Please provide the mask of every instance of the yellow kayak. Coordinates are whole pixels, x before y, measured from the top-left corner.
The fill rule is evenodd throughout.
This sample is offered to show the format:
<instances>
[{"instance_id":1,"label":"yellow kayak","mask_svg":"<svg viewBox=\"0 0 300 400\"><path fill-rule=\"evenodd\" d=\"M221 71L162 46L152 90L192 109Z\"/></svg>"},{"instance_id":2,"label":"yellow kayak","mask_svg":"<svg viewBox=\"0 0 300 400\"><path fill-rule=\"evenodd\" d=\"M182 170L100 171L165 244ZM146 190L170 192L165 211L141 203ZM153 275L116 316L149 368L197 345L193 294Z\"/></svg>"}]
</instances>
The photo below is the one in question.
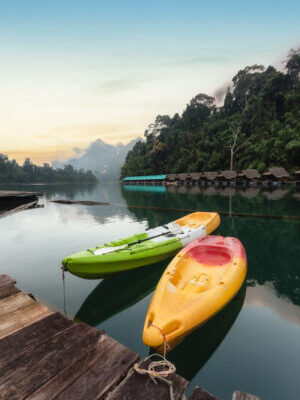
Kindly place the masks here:
<instances>
[{"instance_id":1,"label":"yellow kayak","mask_svg":"<svg viewBox=\"0 0 300 400\"><path fill-rule=\"evenodd\" d=\"M217 313L232 299L241 287L246 276L247 264L245 251L241 242L237 239L229 237L225 238L221 236L205 236L194 241L181 250L168 265L158 284L149 307L144 326L143 337L144 343L162 353L163 349L164 337L170 349L177 345L186 336L193 330Z\"/></svg>"}]
</instances>

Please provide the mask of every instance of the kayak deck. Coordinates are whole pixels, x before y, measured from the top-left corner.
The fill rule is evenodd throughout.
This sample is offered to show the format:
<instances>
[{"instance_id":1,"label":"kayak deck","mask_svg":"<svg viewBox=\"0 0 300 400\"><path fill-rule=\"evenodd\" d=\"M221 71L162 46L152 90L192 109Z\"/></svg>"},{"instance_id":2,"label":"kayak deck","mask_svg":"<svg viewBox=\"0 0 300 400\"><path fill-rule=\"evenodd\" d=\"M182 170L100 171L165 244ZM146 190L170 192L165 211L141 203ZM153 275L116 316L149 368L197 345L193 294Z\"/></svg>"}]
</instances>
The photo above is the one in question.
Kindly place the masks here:
<instances>
[{"instance_id":1,"label":"kayak deck","mask_svg":"<svg viewBox=\"0 0 300 400\"><path fill-rule=\"evenodd\" d=\"M107 243L72 255L65 258L63 262L65 269L76 275L85 278L95 278L104 277L115 273L134 268L155 263L175 255L177 251L195 239L210 233L219 225L220 219L217 213L198 212L186 216L180 219L129 237Z\"/></svg>"},{"instance_id":2,"label":"kayak deck","mask_svg":"<svg viewBox=\"0 0 300 400\"><path fill-rule=\"evenodd\" d=\"M160 330L164 332L169 345L174 346L180 341L191 331L209 319L225 306L234 296L241 287L246 275L246 256L242 245L237 239L218 236L208 236L198 239L187 246L177 254L167 268L162 277L153 296L145 321L143 337L144 342L151 347L159 348L163 343L163 337Z\"/></svg>"}]
</instances>

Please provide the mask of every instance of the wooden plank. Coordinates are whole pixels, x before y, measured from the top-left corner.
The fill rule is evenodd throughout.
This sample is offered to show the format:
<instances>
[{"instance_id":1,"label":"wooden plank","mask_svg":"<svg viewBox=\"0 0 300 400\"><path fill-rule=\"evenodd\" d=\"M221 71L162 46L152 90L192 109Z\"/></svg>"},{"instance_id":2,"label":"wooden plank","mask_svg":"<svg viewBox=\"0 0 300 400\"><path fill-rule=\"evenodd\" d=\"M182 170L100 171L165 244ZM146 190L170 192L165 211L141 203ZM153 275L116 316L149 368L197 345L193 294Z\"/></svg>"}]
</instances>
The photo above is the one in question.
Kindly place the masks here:
<instances>
[{"instance_id":1,"label":"wooden plank","mask_svg":"<svg viewBox=\"0 0 300 400\"><path fill-rule=\"evenodd\" d=\"M128 375L120 384L116 389L109 394L106 400L138 400L136 399L151 400L155 399L164 400L170 400L170 389L169 385L163 382L157 381L157 385L150 379L148 375L143 375L139 374L132 369ZM168 380L172 382L173 386L174 400L182 400L189 382L177 374L172 374L168 376ZM140 362L141 368L146 368L149 364L149 360ZM136 397L138 393L140 397Z\"/></svg>"},{"instance_id":2,"label":"wooden plank","mask_svg":"<svg viewBox=\"0 0 300 400\"><path fill-rule=\"evenodd\" d=\"M0 398L5 399L14 400L26 397L68 366L84 356L88 352L96 345L100 334L99 332L85 324L74 324L66 329L28 355L19 358L12 363L10 363L0 377Z\"/></svg>"},{"instance_id":3,"label":"wooden plank","mask_svg":"<svg viewBox=\"0 0 300 400\"><path fill-rule=\"evenodd\" d=\"M247 393L246 392L236 391L233 394L232 400L261 400L261 398L255 396Z\"/></svg>"},{"instance_id":4,"label":"wooden plank","mask_svg":"<svg viewBox=\"0 0 300 400\"><path fill-rule=\"evenodd\" d=\"M4 274L0 275L0 287L4 285L11 284L15 284L16 282L15 280L8 275Z\"/></svg>"},{"instance_id":5,"label":"wooden plank","mask_svg":"<svg viewBox=\"0 0 300 400\"><path fill-rule=\"evenodd\" d=\"M3 218L9 216L13 214L30 208L37 204L38 201L36 199L35 201L29 202L21 205L6 212L0 214L0 218Z\"/></svg>"},{"instance_id":6,"label":"wooden plank","mask_svg":"<svg viewBox=\"0 0 300 400\"><path fill-rule=\"evenodd\" d=\"M57 334L71 325L73 322L63 316L59 313L54 313L28 326L23 329L0 340L0 370L19 357L31 353L36 348L48 341Z\"/></svg>"},{"instance_id":7,"label":"wooden plank","mask_svg":"<svg viewBox=\"0 0 300 400\"><path fill-rule=\"evenodd\" d=\"M8 284L0 286L0 299L2 299L4 298L20 292L20 290L13 284Z\"/></svg>"},{"instance_id":8,"label":"wooden plank","mask_svg":"<svg viewBox=\"0 0 300 400\"><path fill-rule=\"evenodd\" d=\"M1 339L39 320L52 313L47 307L37 302L33 302L27 306L17 310L11 313L0 318L0 339Z\"/></svg>"},{"instance_id":9,"label":"wooden plank","mask_svg":"<svg viewBox=\"0 0 300 400\"><path fill-rule=\"evenodd\" d=\"M87 399L91 400L98 399L103 396L125 376L130 368L138 360L138 355L133 352L121 344L106 335L102 335L98 340L97 345L88 353L82 358L66 368L62 372L55 376L43 386L29 396L26 400L51 400L55 398L57 400L62 400L77 399L75 400Z\"/></svg>"},{"instance_id":10,"label":"wooden plank","mask_svg":"<svg viewBox=\"0 0 300 400\"><path fill-rule=\"evenodd\" d=\"M189 400L218 400L218 398L217 398L208 392L201 388L200 387L196 387L193 391L190 397L189 396Z\"/></svg>"},{"instance_id":11,"label":"wooden plank","mask_svg":"<svg viewBox=\"0 0 300 400\"><path fill-rule=\"evenodd\" d=\"M39 192L35 192L17 191L0 191L0 198L17 198L37 196L43 196L43 193Z\"/></svg>"},{"instance_id":12,"label":"wooden plank","mask_svg":"<svg viewBox=\"0 0 300 400\"><path fill-rule=\"evenodd\" d=\"M7 314L8 314L19 309L23 307L25 307L31 304L35 301L28 295L22 292L20 292L15 294L8 297L6 297L0 300L0 318Z\"/></svg>"}]
</instances>

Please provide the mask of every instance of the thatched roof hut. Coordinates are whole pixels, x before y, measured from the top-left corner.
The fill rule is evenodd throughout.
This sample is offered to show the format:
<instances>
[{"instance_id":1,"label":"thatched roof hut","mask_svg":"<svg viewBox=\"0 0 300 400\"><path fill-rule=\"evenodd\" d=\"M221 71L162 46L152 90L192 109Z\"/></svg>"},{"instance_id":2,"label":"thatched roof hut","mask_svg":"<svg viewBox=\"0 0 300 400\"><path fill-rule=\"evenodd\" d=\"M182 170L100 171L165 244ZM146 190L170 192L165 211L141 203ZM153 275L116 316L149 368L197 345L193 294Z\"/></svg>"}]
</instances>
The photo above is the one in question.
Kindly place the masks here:
<instances>
[{"instance_id":1,"label":"thatched roof hut","mask_svg":"<svg viewBox=\"0 0 300 400\"><path fill-rule=\"evenodd\" d=\"M203 175L202 173L190 173L190 176L193 181L200 181L200 180Z\"/></svg>"},{"instance_id":2,"label":"thatched roof hut","mask_svg":"<svg viewBox=\"0 0 300 400\"><path fill-rule=\"evenodd\" d=\"M176 174L167 174L166 179L167 181L171 181L172 182L176 181Z\"/></svg>"},{"instance_id":3,"label":"thatched roof hut","mask_svg":"<svg viewBox=\"0 0 300 400\"><path fill-rule=\"evenodd\" d=\"M263 174L263 179L266 180L286 180L290 178L290 176L288 172L282 167L271 167L264 173Z\"/></svg>"},{"instance_id":4,"label":"thatched roof hut","mask_svg":"<svg viewBox=\"0 0 300 400\"><path fill-rule=\"evenodd\" d=\"M235 171L231 170L223 170L225 171L221 171L221 172L217 177L218 180L221 181L234 181L236 178L237 177L237 173Z\"/></svg>"},{"instance_id":5,"label":"thatched roof hut","mask_svg":"<svg viewBox=\"0 0 300 400\"><path fill-rule=\"evenodd\" d=\"M217 179L218 173L214 171L207 171L209 172L204 172L203 174L203 178L208 181L215 181Z\"/></svg>"},{"instance_id":6,"label":"thatched roof hut","mask_svg":"<svg viewBox=\"0 0 300 400\"><path fill-rule=\"evenodd\" d=\"M177 175L177 176L179 180L179 181L184 182L190 181L191 179L190 174L186 173L181 173Z\"/></svg>"},{"instance_id":7,"label":"thatched roof hut","mask_svg":"<svg viewBox=\"0 0 300 400\"><path fill-rule=\"evenodd\" d=\"M238 178L242 180L255 181L259 180L261 176L257 169L245 169L240 173L238 174Z\"/></svg>"}]
</instances>

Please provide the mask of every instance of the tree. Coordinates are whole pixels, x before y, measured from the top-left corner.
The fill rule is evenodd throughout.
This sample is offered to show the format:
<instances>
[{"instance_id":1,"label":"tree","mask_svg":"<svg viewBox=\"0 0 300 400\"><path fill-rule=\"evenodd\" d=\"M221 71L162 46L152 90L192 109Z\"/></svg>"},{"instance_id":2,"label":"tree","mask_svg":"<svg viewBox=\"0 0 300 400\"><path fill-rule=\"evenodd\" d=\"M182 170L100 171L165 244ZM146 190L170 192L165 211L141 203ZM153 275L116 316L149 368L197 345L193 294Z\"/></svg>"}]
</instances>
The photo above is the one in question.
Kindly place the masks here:
<instances>
[{"instance_id":1,"label":"tree","mask_svg":"<svg viewBox=\"0 0 300 400\"><path fill-rule=\"evenodd\" d=\"M300 47L296 49L291 49L288 56L288 62L287 60L286 68L287 72L291 79L293 86L294 86L299 82L300 74Z\"/></svg>"},{"instance_id":2,"label":"tree","mask_svg":"<svg viewBox=\"0 0 300 400\"><path fill-rule=\"evenodd\" d=\"M230 144L229 143L230 157L230 169L232 172L233 168L233 162L235 154L240 150L256 136L254 135L249 136L251 137L245 137L241 132L242 127L242 123L238 121L233 121L230 126L230 130L232 135L232 140Z\"/></svg>"}]
</instances>

